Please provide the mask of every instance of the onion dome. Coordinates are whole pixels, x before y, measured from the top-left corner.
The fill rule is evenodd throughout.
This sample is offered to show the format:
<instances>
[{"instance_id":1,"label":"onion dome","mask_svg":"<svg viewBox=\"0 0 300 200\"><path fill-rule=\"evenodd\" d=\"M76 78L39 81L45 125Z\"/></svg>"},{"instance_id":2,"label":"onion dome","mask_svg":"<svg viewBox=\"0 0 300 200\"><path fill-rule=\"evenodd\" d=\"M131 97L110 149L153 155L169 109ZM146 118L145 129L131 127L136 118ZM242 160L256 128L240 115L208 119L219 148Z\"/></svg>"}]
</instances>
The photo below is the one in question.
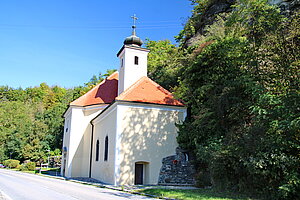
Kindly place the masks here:
<instances>
[{"instance_id":1,"label":"onion dome","mask_svg":"<svg viewBox=\"0 0 300 200\"><path fill-rule=\"evenodd\" d=\"M128 37L124 40L124 44L127 45L136 45L140 47L143 43L143 41L137 36L136 35L136 30L135 32L136 26L134 25L131 27L133 28L132 33L132 35Z\"/></svg>"}]
</instances>

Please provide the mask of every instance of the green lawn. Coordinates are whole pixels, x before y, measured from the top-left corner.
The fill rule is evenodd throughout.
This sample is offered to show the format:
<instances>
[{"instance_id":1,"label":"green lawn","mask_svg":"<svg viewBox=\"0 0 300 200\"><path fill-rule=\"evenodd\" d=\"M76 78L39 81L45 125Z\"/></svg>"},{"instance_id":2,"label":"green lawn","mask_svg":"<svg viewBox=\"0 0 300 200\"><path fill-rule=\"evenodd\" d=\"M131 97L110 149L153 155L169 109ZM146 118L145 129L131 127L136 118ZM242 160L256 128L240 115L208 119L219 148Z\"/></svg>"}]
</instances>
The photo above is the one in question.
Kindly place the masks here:
<instances>
[{"instance_id":1,"label":"green lawn","mask_svg":"<svg viewBox=\"0 0 300 200\"><path fill-rule=\"evenodd\" d=\"M41 174L60 174L60 169L58 168L42 168L40 172L40 168L38 167L35 168L37 169L30 171L26 170L22 170L22 172L31 173L37 173L41 172ZM20 170L16 168L12 168L12 169L7 168L7 169L15 171L20 171Z\"/></svg>"},{"instance_id":2,"label":"green lawn","mask_svg":"<svg viewBox=\"0 0 300 200\"><path fill-rule=\"evenodd\" d=\"M183 200L251 200L251 198L243 197L240 195L232 194L224 192L215 192L214 190L208 189L192 189L188 190L182 189L141 189L143 190L139 190L139 192L158 196L171 198Z\"/></svg>"}]
</instances>

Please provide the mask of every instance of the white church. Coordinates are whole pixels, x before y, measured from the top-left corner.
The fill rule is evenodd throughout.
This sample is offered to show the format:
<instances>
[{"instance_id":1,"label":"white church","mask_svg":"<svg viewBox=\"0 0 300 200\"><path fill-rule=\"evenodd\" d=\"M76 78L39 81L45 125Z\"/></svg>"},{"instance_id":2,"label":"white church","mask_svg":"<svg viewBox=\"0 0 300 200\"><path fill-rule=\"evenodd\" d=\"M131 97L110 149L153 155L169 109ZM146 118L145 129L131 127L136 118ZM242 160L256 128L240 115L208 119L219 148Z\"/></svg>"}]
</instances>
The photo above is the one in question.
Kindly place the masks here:
<instances>
[{"instance_id":1,"label":"white church","mask_svg":"<svg viewBox=\"0 0 300 200\"><path fill-rule=\"evenodd\" d=\"M88 92L71 103L64 115L65 120L63 142L63 155L61 172L62 176L69 177L88 177L96 179L108 184L117 185L152 184L158 184L158 178L163 158L175 154L175 150L178 145L176 140L177 134L177 129L175 124L184 121L186 114L186 108L183 103L175 99L171 93L147 77L147 55L150 51L142 47L142 40L135 33L135 26L133 26L132 36L126 38L123 45L117 55L120 61L119 70L108 77Z\"/></svg>"}]
</instances>

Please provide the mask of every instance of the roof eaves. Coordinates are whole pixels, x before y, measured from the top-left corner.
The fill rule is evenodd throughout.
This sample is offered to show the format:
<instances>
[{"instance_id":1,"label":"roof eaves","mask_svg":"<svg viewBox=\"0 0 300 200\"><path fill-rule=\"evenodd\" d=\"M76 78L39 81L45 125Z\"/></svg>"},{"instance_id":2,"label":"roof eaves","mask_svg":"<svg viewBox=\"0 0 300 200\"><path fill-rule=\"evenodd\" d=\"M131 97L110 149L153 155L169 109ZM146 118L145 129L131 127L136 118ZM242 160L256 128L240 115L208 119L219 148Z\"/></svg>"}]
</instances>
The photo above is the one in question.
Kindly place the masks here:
<instances>
[{"instance_id":1,"label":"roof eaves","mask_svg":"<svg viewBox=\"0 0 300 200\"><path fill-rule=\"evenodd\" d=\"M93 121L97 118L108 109L116 102L115 100L110 104L97 115L90 121L90 124L93 124Z\"/></svg>"},{"instance_id":2,"label":"roof eaves","mask_svg":"<svg viewBox=\"0 0 300 200\"><path fill-rule=\"evenodd\" d=\"M142 104L155 105L164 106L173 107L177 107L186 108L185 105L176 105L164 104L154 103L144 102L134 101L118 100L114 100L113 102L104 109L96 116L90 121L90 124L93 124L94 119L95 120L107 110L116 103L120 102L123 103L131 103Z\"/></svg>"},{"instance_id":3,"label":"roof eaves","mask_svg":"<svg viewBox=\"0 0 300 200\"><path fill-rule=\"evenodd\" d=\"M159 105L164 106L171 106L175 107L173 106L178 107L185 107L185 105L180 105L166 104L155 103L147 102L135 101L121 100L115 100L115 102L119 102L130 103L147 104Z\"/></svg>"},{"instance_id":4,"label":"roof eaves","mask_svg":"<svg viewBox=\"0 0 300 200\"><path fill-rule=\"evenodd\" d=\"M142 47L139 47L131 45L123 45L122 47L117 54L117 57L119 57L119 56L125 47L126 48L127 48L139 50L143 51L150 52L150 50Z\"/></svg>"}]
</instances>

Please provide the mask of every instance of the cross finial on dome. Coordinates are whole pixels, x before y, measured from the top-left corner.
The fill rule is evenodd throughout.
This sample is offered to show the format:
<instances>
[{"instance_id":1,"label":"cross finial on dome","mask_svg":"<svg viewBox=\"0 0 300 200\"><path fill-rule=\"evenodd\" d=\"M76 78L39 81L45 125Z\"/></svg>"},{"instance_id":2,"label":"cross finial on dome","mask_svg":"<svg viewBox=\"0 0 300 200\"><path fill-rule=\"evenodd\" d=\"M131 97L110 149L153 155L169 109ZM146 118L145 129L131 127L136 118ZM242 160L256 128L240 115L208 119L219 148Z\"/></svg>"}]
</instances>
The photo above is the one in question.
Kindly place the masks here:
<instances>
[{"instance_id":1,"label":"cross finial on dome","mask_svg":"<svg viewBox=\"0 0 300 200\"><path fill-rule=\"evenodd\" d=\"M138 17L137 19L136 14L135 14L132 16L131 17L133 20L133 24L135 27L136 20L138 20Z\"/></svg>"},{"instance_id":2,"label":"cross finial on dome","mask_svg":"<svg viewBox=\"0 0 300 200\"><path fill-rule=\"evenodd\" d=\"M143 42L140 38L136 36L136 20L138 19L135 14L132 16L131 17L133 20L132 31L132 35L128 37L124 40L124 44L127 45L132 45L142 47L140 46L144 43Z\"/></svg>"},{"instance_id":3,"label":"cross finial on dome","mask_svg":"<svg viewBox=\"0 0 300 200\"><path fill-rule=\"evenodd\" d=\"M133 19L133 23L132 30L133 28L132 33L132 35L136 35L136 29L135 31L136 27L136 20L138 20L138 17L137 19L136 14L135 14L132 16L130 17Z\"/></svg>"}]
</instances>

